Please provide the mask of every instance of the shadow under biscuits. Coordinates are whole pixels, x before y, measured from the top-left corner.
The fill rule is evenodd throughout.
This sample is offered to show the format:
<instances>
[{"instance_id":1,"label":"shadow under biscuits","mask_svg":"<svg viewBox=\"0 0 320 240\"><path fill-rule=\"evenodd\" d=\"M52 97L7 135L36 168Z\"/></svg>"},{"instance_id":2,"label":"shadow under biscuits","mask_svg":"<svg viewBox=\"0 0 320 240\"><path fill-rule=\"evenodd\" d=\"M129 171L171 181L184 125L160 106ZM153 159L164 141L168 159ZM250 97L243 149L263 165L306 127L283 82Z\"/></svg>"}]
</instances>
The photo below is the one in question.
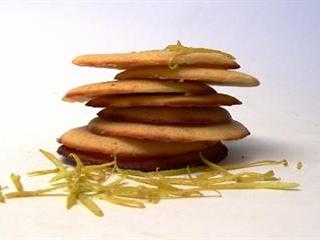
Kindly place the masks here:
<instances>
[{"instance_id":1,"label":"shadow under biscuits","mask_svg":"<svg viewBox=\"0 0 320 240\"><path fill-rule=\"evenodd\" d=\"M239 141L229 142L224 142L228 149L229 149L229 153L225 160L221 163L235 163L255 161L264 160L279 160L286 159L289 154L291 157L293 152L296 153L301 150L301 146L288 141L284 141L280 139L269 138L261 137L251 136L246 138Z\"/></svg>"},{"instance_id":2,"label":"shadow under biscuits","mask_svg":"<svg viewBox=\"0 0 320 240\"><path fill-rule=\"evenodd\" d=\"M63 156L59 156L62 162L65 164L75 167L76 166L76 162L71 160L72 159Z\"/></svg>"}]
</instances>

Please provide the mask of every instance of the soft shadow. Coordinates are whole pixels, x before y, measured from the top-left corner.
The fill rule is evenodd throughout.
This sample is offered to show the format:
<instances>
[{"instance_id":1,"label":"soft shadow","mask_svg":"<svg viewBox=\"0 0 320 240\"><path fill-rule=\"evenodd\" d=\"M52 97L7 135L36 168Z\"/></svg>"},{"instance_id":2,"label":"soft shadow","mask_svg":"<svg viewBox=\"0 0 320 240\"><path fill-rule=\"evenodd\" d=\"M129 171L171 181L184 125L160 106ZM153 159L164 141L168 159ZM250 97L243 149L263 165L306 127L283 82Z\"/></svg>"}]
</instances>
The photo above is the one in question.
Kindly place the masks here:
<instances>
[{"instance_id":1,"label":"soft shadow","mask_svg":"<svg viewBox=\"0 0 320 240\"><path fill-rule=\"evenodd\" d=\"M277 160L286 159L287 156L291 154L293 150L298 150L296 149L300 147L298 145L282 141L278 139L274 139L262 137L255 137L251 136L251 137L238 141L232 142L223 142L228 147L229 151L227 158L222 163L234 163L254 161L261 160Z\"/></svg>"},{"instance_id":2,"label":"soft shadow","mask_svg":"<svg viewBox=\"0 0 320 240\"><path fill-rule=\"evenodd\" d=\"M73 161L70 159L63 156L60 157L62 158L60 158L64 164L65 164L75 167L76 165L75 161Z\"/></svg>"}]
</instances>

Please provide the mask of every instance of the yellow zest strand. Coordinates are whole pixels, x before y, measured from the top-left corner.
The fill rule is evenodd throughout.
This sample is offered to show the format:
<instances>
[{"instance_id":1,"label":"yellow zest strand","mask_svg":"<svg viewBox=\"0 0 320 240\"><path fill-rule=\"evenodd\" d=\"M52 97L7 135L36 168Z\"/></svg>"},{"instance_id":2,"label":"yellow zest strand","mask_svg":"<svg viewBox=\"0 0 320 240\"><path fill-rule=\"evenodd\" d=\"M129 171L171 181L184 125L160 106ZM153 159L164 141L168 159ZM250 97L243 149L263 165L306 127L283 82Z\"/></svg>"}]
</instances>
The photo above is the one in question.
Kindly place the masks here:
<instances>
[{"instance_id":1,"label":"yellow zest strand","mask_svg":"<svg viewBox=\"0 0 320 240\"><path fill-rule=\"evenodd\" d=\"M1 203L5 203L5 198L2 191L3 189L1 185L0 186L0 201Z\"/></svg>"},{"instance_id":2,"label":"yellow zest strand","mask_svg":"<svg viewBox=\"0 0 320 240\"><path fill-rule=\"evenodd\" d=\"M232 175L232 174L222 167L218 165L211 162L204 157L201 152L199 154L201 161L207 165L214 170L215 170L223 175Z\"/></svg>"},{"instance_id":3,"label":"yellow zest strand","mask_svg":"<svg viewBox=\"0 0 320 240\"><path fill-rule=\"evenodd\" d=\"M85 195L86 194L80 194L79 197L80 202L88 209L94 214L99 217L102 217L104 214L102 210L101 210L97 204L95 204L93 200Z\"/></svg>"},{"instance_id":4,"label":"yellow zest strand","mask_svg":"<svg viewBox=\"0 0 320 240\"><path fill-rule=\"evenodd\" d=\"M21 192L25 189L24 188L20 180L21 177L19 175L15 175L13 172L10 176L12 182L17 190L17 191Z\"/></svg>"}]
</instances>

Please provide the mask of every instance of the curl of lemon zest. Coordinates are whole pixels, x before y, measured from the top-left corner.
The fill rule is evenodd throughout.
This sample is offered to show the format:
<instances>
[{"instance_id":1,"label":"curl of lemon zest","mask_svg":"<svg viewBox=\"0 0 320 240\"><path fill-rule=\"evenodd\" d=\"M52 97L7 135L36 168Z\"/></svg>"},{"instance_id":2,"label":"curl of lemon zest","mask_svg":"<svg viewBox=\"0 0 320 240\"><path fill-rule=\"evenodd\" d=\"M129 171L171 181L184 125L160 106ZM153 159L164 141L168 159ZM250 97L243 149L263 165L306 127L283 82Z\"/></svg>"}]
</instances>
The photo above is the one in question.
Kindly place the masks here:
<instances>
[{"instance_id":1,"label":"curl of lemon zest","mask_svg":"<svg viewBox=\"0 0 320 240\"><path fill-rule=\"evenodd\" d=\"M274 178L274 173L273 171L269 171L263 174L254 172L247 172L241 173L236 175L236 179L235 177L236 182L248 182L261 181L278 180L277 178Z\"/></svg>"},{"instance_id":2,"label":"curl of lemon zest","mask_svg":"<svg viewBox=\"0 0 320 240\"><path fill-rule=\"evenodd\" d=\"M115 171L115 162L113 162L112 169L110 165L105 165L104 167L100 168L98 168L98 165L95 165L94 168L87 169L89 168L86 168L91 166L85 166L82 171L88 179L94 182L103 183L107 181Z\"/></svg>"},{"instance_id":3,"label":"curl of lemon zest","mask_svg":"<svg viewBox=\"0 0 320 240\"><path fill-rule=\"evenodd\" d=\"M303 163L299 161L296 165L296 168L299 170L303 168Z\"/></svg>"},{"instance_id":4,"label":"curl of lemon zest","mask_svg":"<svg viewBox=\"0 0 320 240\"><path fill-rule=\"evenodd\" d=\"M21 192L25 190L24 189L23 185L20 180L21 177L19 175L15 175L13 172L10 176L11 180L15 187L17 191Z\"/></svg>"},{"instance_id":5,"label":"curl of lemon zest","mask_svg":"<svg viewBox=\"0 0 320 240\"><path fill-rule=\"evenodd\" d=\"M279 165L288 166L288 164L287 160L284 159L279 161L271 160L265 160L257 161L246 163L240 163L221 165L224 169L229 170L233 170L238 169L255 167L262 166L275 165Z\"/></svg>"},{"instance_id":6,"label":"curl of lemon zest","mask_svg":"<svg viewBox=\"0 0 320 240\"><path fill-rule=\"evenodd\" d=\"M281 160L283 161L283 164L286 168L288 165L288 161L285 159Z\"/></svg>"},{"instance_id":7,"label":"curl of lemon zest","mask_svg":"<svg viewBox=\"0 0 320 240\"><path fill-rule=\"evenodd\" d=\"M91 173L93 171L101 171L108 170L108 167L113 167L115 165L116 161L110 161L112 162L105 163L98 165L88 165L83 167L83 171L86 173Z\"/></svg>"},{"instance_id":8,"label":"curl of lemon zest","mask_svg":"<svg viewBox=\"0 0 320 240\"><path fill-rule=\"evenodd\" d=\"M74 177L79 178L81 175L83 166L84 166L82 162L79 157L75 154L74 153L70 153L69 156L69 158L72 158L76 163L76 165L73 171L74 175Z\"/></svg>"},{"instance_id":9,"label":"curl of lemon zest","mask_svg":"<svg viewBox=\"0 0 320 240\"><path fill-rule=\"evenodd\" d=\"M214 170L218 172L223 175L233 175L229 172L224 168L218 165L211 162L203 156L203 155L200 151L199 156L201 160L201 161Z\"/></svg>"}]
</instances>

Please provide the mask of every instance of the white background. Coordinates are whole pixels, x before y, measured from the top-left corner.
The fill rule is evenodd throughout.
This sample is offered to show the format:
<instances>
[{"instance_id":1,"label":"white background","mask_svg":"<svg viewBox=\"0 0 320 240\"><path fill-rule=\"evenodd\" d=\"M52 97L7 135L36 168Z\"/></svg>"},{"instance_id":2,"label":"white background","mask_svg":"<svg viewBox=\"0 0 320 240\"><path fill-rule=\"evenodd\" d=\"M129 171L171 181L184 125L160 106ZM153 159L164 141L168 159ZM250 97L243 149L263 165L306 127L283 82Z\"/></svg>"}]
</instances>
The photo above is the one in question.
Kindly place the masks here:
<instances>
[{"instance_id":1,"label":"white background","mask_svg":"<svg viewBox=\"0 0 320 240\"><path fill-rule=\"evenodd\" d=\"M82 68L71 65L72 58L80 54L90 53L115 52L162 48L179 40L186 45L215 48L230 52L236 56L244 72L250 73L260 79L262 84L257 88L215 88L220 91L231 94L243 101L243 105L229 108L234 118L244 123L251 131L251 136L241 141L226 144L230 147L230 161L239 161L242 155L248 160L275 159L287 158L290 163L288 168L278 167L276 172L288 181L298 181L301 185L301 191L233 191L223 192L223 198L216 198L170 201L164 201L157 205L150 205L144 210L101 204L106 216L100 219L93 216L80 206L68 211L64 207L64 199L29 199L13 200L0 206L0 239L104 239L108 237L130 239L320 239L320 149L319 129L320 111L319 83L320 33L320 1L158 1L94 1L66 1L50 2L32 1L18 2L0 1L0 81L1 85L0 104L0 182L3 186L9 183L8 177L11 172L22 173L34 169L51 167L36 150L42 148L55 152L57 144L54 140L69 128L86 124L94 115L97 110L86 108L80 104L63 103L60 99L68 89L85 83L111 80L116 70ZM300 171L295 170L295 163L302 161L305 167Z\"/></svg>"}]
</instances>

